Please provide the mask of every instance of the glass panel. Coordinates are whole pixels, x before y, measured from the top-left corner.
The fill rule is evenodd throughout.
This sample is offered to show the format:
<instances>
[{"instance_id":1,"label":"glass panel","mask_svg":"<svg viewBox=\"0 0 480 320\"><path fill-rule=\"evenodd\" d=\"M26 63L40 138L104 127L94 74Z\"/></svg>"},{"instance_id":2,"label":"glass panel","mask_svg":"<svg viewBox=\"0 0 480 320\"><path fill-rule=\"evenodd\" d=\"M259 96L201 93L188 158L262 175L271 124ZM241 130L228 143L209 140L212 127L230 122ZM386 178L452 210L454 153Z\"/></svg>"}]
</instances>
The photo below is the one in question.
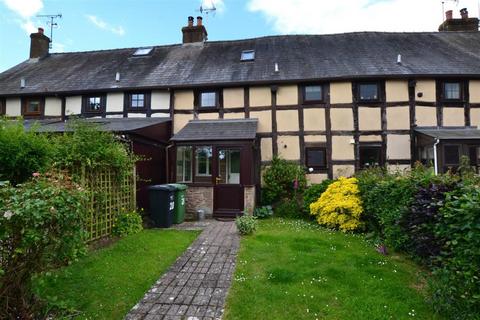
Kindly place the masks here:
<instances>
[{"instance_id":1,"label":"glass panel","mask_svg":"<svg viewBox=\"0 0 480 320\"><path fill-rule=\"evenodd\" d=\"M196 175L199 176L210 176L211 174L211 168L212 148L210 147L197 147L196 150Z\"/></svg>"},{"instance_id":2,"label":"glass panel","mask_svg":"<svg viewBox=\"0 0 480 320\"><path fill-rule=\"evenodd\" d=\"M135 51L133 55L136 56L148 55L152 50L154 48L150 47L147 47L149 48L140 48Z\"/></svg>"},{"instance_id":3,"label":"glass panel","mask_svg":"<svg viewBox=\"0 0 480 320\"><path fill-rule=\"evenodd\" d=\"M325 149L307 149L307 165L310 167L326 167L326 156Z\"/></svg>"},{"instance_id":4,"label":"glass panel","mask_svg":"<svg viewBox=\"0 0 480 320\"><path fill-rule=\"evenodd\" d=\"M218 153L218 170L219 174L217 182L221 184L240 184L240 151L233 149L221 149Z\"/></svg>"},{"instance_id":5,"label":"glass panel","mask_svg":"<svg viewBox=\"0 0 480 320\"><path fill-rule=\"evenodd\" d=\"M177 150L176 173L176 182L191 182L192 178L192 147L178 147Z\"/></svg>"},{"instance_id":6,"label":"glass panel","mask_svg":"<svg viewBox=\"0 0 480 320\"><path fill-rule=\"evenodd\" d=\"M241 60L243 61L254 60L255 56L255 51L253 50L244 50L246 51L242 51L241 56Z\"/></svg>"},{"instance_id":7,"label":"glass panel","mask_svg":"<svg viewBox=\"0 0 480 320\"><path fill-rule=\"evenodd\" d=\"M445 154L445 165L458 165L460 156L459 153L459 146L453 145L449 145L451 146L445 146L444 150Z\"/></svg>"},{"instance_id":8,"label":"glass panel","mask_svg":"<svg viewBox=\"0 0 480 320\"><path fill-rule=\"evenodd\" d=\"M202 92L200 96L200 106L203 107L216 107L216 92Z\"/></svg>"},{"instance_id":9,"label":"glass panel","mask_svg":"<svg viewBox=\"0 0 480 320\"><path fill-rule=\"evenodd\" d=\"M373 146L364 147L360 146L360 166L363 168L373 167L381 165L381 147L377 147Z\"/></svg>"},{"instance_id":10,"label":"glass panel","mask_svg":"<svg viewBox=\"0 0 480 320\"><path fill-rule=\"evenodd\" d=\"M89 97L88 104L89 111L100 111L101 109L101 97Z\"/></svg>"},{"instance_id":11,"label":"glass panel","mask_svg":"<svg viewBox=\"0 0 480 320\"><path fill-rule=\"evenodd\" d=\"M27 113L36 113L40 112L40 101L36 100L29 100L27 106Z\"/></svg>"},{"instance_id":12,"label":"glass panel","mask_svg":"<svg viewBox=\"0 0 480 320\"><path fill-rule=\"evenodd\" d=\"M364 101L373 100L378 100L378 85L376 84L360 84L359 87L360 100L366 100Z\"/></svg>"},{"instance_id":13,"label":"glass panel","mask_svg":"<svg viewBox=\"0 0 480 320\"><path fill-rule=\"evenodd\" d=\"M319 101L323 100L322 91L322 87L320 86L306 86L305 89L305 101Z\"/></svg>"},{"instance_id":14,"label":"glass panel","mask_svg":"<svg viewBox=\"0 0 480 320\"><path fill-rule=\"evenodd\" d=\"M132 94L131 99L131 107L134 108L143 108L144 106L145 95L143 94Z\"/></svg>"},{"instance_id":15,"label":"glass panel","mask_svg":"<svg viewBox=\"0 0 480 320\"><path fill-rule=\"evenodd\" d=\"M445 93L444 91L445 99L450 99L457 100L461 98L460 95L460 83L456 82L453 82L449 83L445 83L444 86Z\"/></svg>"}]
</instances>

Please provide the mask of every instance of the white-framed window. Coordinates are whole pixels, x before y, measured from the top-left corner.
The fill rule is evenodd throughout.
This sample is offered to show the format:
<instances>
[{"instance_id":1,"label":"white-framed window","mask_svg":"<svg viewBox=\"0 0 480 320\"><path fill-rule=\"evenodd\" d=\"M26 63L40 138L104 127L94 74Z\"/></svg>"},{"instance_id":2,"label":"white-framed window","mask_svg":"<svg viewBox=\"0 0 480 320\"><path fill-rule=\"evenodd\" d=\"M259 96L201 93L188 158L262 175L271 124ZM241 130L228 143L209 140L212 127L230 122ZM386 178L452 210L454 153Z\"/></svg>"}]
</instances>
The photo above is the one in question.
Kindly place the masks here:
<instances>
[{"instance_id":1,"label":"white-framed window","mask_svg":"<svg viewBox=\"0 0 480 320\"><path fill-rule=\"evenodd\" d=\"M192 147L188 146L177 146L176 163L176 182L192 182Z\"/></svg>"},{"instance_id":2,"label":"white-framed window","mask_svg":"<svg viewBox=\"0 0 480 320\"><path fill-rule=\"evenodd\" d=\"M200 95L200 107L205 108L213 108L217 107L217 93L214 91L207 91L205 92L201 92Z\"/></svg>"},{"instance_id":3,"label":"white-framed window","mask_svg":"<svg viewBox=\"0 0 480 320\"><path fill-rule=\"evenodd\" d=\"M195 175L198 176L211 176L212 151L212 147L206 146L201 146L203 147L198 147L196 148L195 157L195 168L196 166Z\"/></svg>"}]
</instances>

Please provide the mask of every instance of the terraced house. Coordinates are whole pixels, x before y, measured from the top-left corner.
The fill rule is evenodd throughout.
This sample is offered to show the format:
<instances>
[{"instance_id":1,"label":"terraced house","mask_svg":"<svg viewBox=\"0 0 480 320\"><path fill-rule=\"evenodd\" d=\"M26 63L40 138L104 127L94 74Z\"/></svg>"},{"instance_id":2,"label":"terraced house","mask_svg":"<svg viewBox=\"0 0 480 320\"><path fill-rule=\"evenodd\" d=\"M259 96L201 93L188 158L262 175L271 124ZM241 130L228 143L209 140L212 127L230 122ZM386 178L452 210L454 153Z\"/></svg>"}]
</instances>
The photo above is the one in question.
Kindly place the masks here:
<instances>
[{"instance_id":1,"label":"terraced house","mask_svg":"<svg viewBox=\"0 0 480 320\"><path fill-rule=\"evenodd\" d=\"M417 160L434 163L436 170L443 171L458 166L462 155L468 156L475 167L479 165L480 131L476 128L480 123L480 36L477 18L469 18L467 10L461 10L462 17L457 19L449 15L437 32L407 33L364 32L327 35L302 35L274 36L232 41L207 41L207 32L199 16L195 24L191 16L183 30L183 44L98 51L48 54L48 39L41 29L31 36L30 58L0 75L0 111L10 117L20 116L40 121L45 131L62 131L64 120L73 115L90 118L138 144L138 153L148 153L153 159L143 176L153 183L175 181L189 184L187 206L190 213L200 208L216 216L232 216L252 209L258 197L262 165L268 165L274 155L305 165L311 183L343 175L350 175L366 166L385 165L389 167L410 168Z\"/></svg>"}]
</instances>

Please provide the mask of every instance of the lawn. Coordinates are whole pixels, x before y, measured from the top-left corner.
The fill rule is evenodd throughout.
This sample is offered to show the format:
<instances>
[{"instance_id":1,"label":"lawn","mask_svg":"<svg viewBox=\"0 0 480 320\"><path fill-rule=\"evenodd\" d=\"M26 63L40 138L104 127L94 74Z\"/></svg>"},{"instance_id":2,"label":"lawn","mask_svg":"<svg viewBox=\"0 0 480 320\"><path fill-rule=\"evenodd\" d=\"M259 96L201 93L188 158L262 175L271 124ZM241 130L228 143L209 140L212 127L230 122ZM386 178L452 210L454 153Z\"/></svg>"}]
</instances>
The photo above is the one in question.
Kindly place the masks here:
<instances>
[{"instance_id":1,"label":"lawn","mask_svg":"<svg viewBox=\"0 0 480 320\"><path fill-rule=\"evenodd\" d=\"M41 296L51 301L56 299L61 303L78 311L76 319L122 319L129 310L142 298L144 294L160 276L192 242L199 232L167 230L145 230L140 233L121 239L110 247L91 252L79 261L52 274L43 278L44 282L37 282L36 286Z\"/></svg>"},{"instance_id":2,"label":"lawn","mask_svg":"<svg viewBox=\"0 0 480 320\"><path fill-rule=\"evenodd\" d=\"M402 319L441 319L434 315L431 307L425 301L421 272L415 264L398 255L383 256L376 252L374 248L359 235L348 235L320 228L315 225L299 220L270 219L262 221L256 234L242 238L234 281L227 300L225 319Z\"/></svg>"}]
</instances>

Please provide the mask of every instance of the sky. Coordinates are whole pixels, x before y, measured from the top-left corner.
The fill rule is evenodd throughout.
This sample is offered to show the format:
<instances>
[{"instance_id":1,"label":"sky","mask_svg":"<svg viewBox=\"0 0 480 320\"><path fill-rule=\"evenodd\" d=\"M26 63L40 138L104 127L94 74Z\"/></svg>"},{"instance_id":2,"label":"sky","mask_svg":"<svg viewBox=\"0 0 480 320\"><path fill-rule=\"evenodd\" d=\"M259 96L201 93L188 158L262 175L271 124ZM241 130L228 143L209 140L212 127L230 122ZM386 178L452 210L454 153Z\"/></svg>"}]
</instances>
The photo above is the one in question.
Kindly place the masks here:
<instances>
[{"instance_id":1,"label":"sky","mask_svg":"<svg viewBox=\"0 0 480 320\"><path fill-rule=\"evenodd\" d=\"M416 31L436 31L443 18L442 0L247 0L243 1L237 0L0 0L0 73L28 58L30 42L29 34L36 31L40 26L45 28L45 32L48 36L51 31L46 19L36 16L62 13L62 18L57 20L58 28L54 28L52 52L84 51L180 43L182 39L181 28L186 25L188 15L199 16L199 7L210 8L213 2L216 8L215 13L203 14L210 41L239 39L270 35L289 34L324 34L363 31L391 31L395 32ZM468 8L471 16L478 17L480 0L443 0L445 9L452 9L455 17L459 17L459 10L464 7Z\"/></svg>"}]
</instances>

